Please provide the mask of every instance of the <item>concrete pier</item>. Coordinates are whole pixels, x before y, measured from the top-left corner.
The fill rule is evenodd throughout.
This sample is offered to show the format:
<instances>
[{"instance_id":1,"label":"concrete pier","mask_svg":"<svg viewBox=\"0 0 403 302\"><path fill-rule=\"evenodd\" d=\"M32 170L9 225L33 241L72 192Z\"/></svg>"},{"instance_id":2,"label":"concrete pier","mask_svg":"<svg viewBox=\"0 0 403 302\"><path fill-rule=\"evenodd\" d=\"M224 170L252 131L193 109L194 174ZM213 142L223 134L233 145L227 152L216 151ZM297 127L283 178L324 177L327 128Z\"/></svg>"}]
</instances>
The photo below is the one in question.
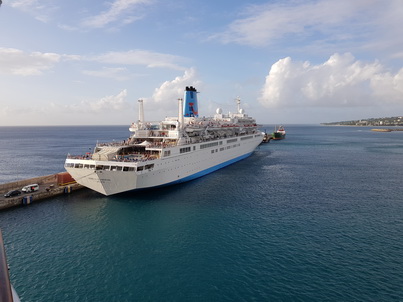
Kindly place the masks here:
<instances>
[{"instance_id":1,"label":"concrete pier","mask_svg":"<svg viewBox=\"0 0 403 302\"><path fill-rule=\"evenodd\" d=\"M54 196L72 192L83 187L75 182L67 172L64 172L55 174L27 179L4 184L0 184L0 210L32 203L53 197ZM17 190L21 191L21 188L30 184L38 184L40 188L38 191L34 192L26 193L13 197L5 198L4 194L12 190Z\"/></svg>"}]
</instances>

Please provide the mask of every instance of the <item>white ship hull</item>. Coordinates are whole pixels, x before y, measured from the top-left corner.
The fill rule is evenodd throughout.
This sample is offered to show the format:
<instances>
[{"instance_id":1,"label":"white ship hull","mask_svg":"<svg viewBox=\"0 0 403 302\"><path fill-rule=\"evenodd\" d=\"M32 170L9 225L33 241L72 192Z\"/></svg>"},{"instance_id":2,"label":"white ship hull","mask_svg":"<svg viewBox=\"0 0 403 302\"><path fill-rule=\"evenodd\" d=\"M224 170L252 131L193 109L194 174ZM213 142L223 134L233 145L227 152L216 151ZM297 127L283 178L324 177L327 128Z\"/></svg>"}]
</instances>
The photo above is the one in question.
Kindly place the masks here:
<instances>
[{"instance_id":1,"label":"white ship hull","mask_svg":"<svg viewBox=\"0 0 403 302\"><path fill-rule=\"evenodd\" d=\"M181 153L185 146L177 146L165 149L170 150L170 155L153 160L131 162L78 159L70 158L66 159L65 168L78 183L82 185L105 195L111 195L123 192L141 189L163 186L188 181L200 177L243 159L249 156L262 141L263 136L260 131L255 134L216 140L201 143L184 145L191 150Z\"/></svg>"},{"instance_id":2,"label":"white ship hull","mask_svg":"<svg viewBox=\"0 0 403 302\"><path fill-rule=\"evenodd\" d=\"M129 191L163 186L188 181L205 175L249 156L263 140L263 133L259 131L255 119L247 115L244 110L240 108L240 98L237 99L237 109L236 113L223 114L219 107L213 117L198 117L198 111L197 90L191 86L185 88L184 99L179 99L178 116L157 122L144 122L143 101L139 99L139 120L128 128L132 134L128 139L121 142L103 143L97 144L92 154L88 153L84 156L68 156L65 163L65 168L79 184L106 195L111 195Z\"/></svg>"}]
</instances>

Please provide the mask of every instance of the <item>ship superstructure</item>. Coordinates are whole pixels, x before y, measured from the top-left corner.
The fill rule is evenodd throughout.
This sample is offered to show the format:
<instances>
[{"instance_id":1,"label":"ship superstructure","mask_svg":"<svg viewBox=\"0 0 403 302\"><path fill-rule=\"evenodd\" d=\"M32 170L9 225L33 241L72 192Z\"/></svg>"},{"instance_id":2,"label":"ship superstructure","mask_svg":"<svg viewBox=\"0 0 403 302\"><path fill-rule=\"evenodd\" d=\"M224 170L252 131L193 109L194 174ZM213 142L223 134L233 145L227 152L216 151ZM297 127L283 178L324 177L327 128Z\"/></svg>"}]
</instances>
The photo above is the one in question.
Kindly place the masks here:
<instances>
[{"instance_id":1,"label":"ship superstructure","mask_svg":"<svg viewBox=\"0 0 403 302\"><path fill-rule=\"evenodd\" d=\"M132 134L124 142L98 143L95 148L93 153L82 156L68 156L65 162L65 168L79 184L106 195L110 195L128 191L168 185L188 181L205 175L249 156L262 141L264 135L258 129L255 119L248 116L240 106L241 100L237 98L237 109L236 113L223 114L220 108L216 110L216 114L212 117L199 117L198 111L197 90L193 87L186 87L183 99L178 100L178 116L169 118L158 122L146 122L144 118L143 101L139 99L139 120L131 125L129 129Z\"/></svg>"}]
</instances>

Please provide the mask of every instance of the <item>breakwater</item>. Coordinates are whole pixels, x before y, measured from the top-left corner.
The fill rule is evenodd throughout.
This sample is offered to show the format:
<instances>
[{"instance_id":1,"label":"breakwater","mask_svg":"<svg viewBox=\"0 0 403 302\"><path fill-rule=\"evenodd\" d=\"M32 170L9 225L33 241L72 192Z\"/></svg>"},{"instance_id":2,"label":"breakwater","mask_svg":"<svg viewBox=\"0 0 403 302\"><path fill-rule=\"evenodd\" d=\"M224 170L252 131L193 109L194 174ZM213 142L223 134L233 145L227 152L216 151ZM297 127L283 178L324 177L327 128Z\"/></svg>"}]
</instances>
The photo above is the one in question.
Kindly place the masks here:
<instances>
[{"instance_id":1,"label":"breakwater","mask_svg":"<svg viewBox=\"0 0 403 302\"><path fill-rule=\"evenodd\" d=\"M403 131L403 128L374 128L376 129L371 129L371 131L382 132L386 132L399 131Z\"/></svg>"},{"instance_id":2,"label":"breakwater","mask_svg":"<svg viewBox=\"0 0 403 302\"><path fill-rule=\"evenodd\" d=\"M0 199L0 210L18 206L30 204L34 202L50 198L54 196L68 193L84 187L75 182L67 172L60 173L32 178L3 184L0 184L0 192L2 193ZM5 198L4 194L12 190L21 190L21 188L30 184L38 184L40 188L38 191L19 195L13 197Z\"/></svg>"}]
</instances>

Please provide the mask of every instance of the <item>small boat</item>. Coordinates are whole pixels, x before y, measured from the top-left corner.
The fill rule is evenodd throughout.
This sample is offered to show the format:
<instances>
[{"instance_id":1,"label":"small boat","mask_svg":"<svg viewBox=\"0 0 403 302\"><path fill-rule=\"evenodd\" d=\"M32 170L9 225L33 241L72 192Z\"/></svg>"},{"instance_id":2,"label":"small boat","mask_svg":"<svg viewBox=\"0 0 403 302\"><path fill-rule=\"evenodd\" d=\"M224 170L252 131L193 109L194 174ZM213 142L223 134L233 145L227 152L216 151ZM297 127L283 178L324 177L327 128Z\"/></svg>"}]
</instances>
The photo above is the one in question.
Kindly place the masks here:
<instances>
[{"instance_id":1,"label":"small boat","mask_svg":"<svg viewBox=\"0 0 403 302\"><path fill-rule=\"evenodd\" d=\"M278 129L276 127L275 130L272 134L272 139L274 140L278 140L285 139L286 134L285 130L283 126L279 126Z\"/></svg>"},{"instance_id":2,"label":"small boat","mask_svg":"<svg viewBox=\"0 0 403 302\"><path fill-rule=\"evenodd\" d=\"M268 134L265 130L265 132L262 132L263 136L262 144L263 143L269 143L272 138L272 135Z\"/></svg>"}]
</instances>

